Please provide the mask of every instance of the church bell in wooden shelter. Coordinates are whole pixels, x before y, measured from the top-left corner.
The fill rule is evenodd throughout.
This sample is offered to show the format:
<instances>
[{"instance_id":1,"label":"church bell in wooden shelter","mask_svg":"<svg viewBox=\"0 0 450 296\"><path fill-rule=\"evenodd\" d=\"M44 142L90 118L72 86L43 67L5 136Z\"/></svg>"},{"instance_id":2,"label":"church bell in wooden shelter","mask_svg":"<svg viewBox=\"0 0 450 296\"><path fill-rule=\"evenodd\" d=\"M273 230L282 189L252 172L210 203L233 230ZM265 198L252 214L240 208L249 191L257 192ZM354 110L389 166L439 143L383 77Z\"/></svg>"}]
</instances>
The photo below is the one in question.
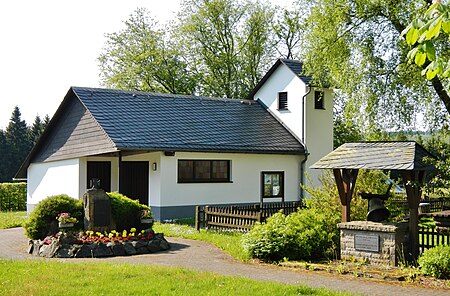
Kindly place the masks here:
<instances>
[{"instance_id":1,"label":"church bell in wooden shelter","mask_svg":"<svg viewBox=\"0 0 450 296\"><path fill-rule=\"evenodd\" d=\"M390 215L390 211L386 208L384 204L384 200L378 197L373 197L368 200L368 206L367 221L377 222L381 222L386 220L388 219Z\"/></svg>"}]
</instances>

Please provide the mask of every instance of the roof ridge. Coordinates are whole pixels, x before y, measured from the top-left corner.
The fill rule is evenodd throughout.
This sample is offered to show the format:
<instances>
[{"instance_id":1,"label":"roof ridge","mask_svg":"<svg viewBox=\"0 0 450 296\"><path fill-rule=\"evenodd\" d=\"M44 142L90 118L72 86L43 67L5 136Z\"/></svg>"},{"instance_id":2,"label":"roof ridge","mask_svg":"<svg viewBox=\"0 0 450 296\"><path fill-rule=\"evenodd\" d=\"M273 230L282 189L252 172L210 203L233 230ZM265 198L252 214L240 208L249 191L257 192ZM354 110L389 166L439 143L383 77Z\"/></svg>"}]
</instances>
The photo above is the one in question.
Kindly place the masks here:
<instances>
[{"instance_id":1,"label":"roof ridge","mask_svg":"<svg viewBox=\"0 0 450 296\"><path fill-rule=\"evenodd\" d=\"M100 92L111 92L121 94L139 95L146 96L152 95L170 99L178 99L176 98L185 99L189 99L206 100L210 101L237 102L241 101L243 99L233 98L228 98L212 97L196 95L179 94L165 93L152 92L133 90L126 90L107 88L90 87L86 87L72 86L71 88L75 90L93 91Z\"/></svg>"}]
</instances>

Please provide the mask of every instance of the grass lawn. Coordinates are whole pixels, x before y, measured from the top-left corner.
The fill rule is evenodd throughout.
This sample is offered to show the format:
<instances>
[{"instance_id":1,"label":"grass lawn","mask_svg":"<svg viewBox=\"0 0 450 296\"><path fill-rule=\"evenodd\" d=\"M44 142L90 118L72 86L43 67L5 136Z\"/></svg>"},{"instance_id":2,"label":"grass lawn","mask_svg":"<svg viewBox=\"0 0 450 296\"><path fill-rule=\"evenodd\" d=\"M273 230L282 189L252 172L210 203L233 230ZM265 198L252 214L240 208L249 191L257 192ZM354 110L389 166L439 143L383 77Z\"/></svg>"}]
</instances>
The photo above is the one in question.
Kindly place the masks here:
<instances>
[{"instance_id":1,"label":"grass lawn","mask_svg":"<svg viewBox=\"0 0 450 296\"><path fill-rule=\"evenodd\" d=\"M186 269L124 264L116 264L100 262L92 263L81 262L29 261L18 261L0 260L0 295L141 295L325 295L352 295L347 293L338 293L323 289L316 289L300 286L256 281L240 278L223 276L211 273L190 271Z\"/></svg>"},{"instance_id":2,"label":"grass lawn","mask_svg":"<svg viewBox=\"0 0 450 296\"><path fill-rule=\"evenodd\" d=\"M218 232L202 230L198 231L192 227L185 225L162 223L157 222L153 226L154 231L158 233L164 233L165 236L174 237L179 237L189 239L205 241L213 243L214 245L236 258L243 261L250 259L250 255L244 251L241 241L242 239L242 234L238 233Z\"/></svg>"},{"instance_id":3,"label":"grass lawn","mask_svg":"<svg viewBox=\"0 0 450 296\"><path fill-rule=\"evenodd\" d=\"M18 227L22 226L22 223L25 222L27 213L25 212L27 211L21 211L17 212L0 212L0 229L4 229L9 228Z\"/></svg>"}]
</instances>

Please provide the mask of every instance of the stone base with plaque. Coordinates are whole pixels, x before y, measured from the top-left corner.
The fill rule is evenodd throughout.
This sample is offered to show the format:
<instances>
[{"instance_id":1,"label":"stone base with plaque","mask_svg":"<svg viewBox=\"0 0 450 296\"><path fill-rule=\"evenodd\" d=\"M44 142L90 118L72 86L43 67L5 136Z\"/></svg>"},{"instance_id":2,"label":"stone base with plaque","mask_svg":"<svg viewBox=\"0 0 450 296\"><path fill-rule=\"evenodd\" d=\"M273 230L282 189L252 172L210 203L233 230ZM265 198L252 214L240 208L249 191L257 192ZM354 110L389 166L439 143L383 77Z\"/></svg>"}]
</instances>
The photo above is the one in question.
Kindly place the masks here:
<instances>
[{"instance_id":1,"label":"stone base with plaque","mask_svg":"<svg viewBox=\"0 0 450 296\"><path fill-rule=\"evenodd\" d=\"M396 266L400 260L406 257L408 236L408 225L405 223L382 223L366 221L353 221L338 224L340 232L341 259L352 259L368 261L373 264L379 264Z\"/></svg>"}]
</instances>

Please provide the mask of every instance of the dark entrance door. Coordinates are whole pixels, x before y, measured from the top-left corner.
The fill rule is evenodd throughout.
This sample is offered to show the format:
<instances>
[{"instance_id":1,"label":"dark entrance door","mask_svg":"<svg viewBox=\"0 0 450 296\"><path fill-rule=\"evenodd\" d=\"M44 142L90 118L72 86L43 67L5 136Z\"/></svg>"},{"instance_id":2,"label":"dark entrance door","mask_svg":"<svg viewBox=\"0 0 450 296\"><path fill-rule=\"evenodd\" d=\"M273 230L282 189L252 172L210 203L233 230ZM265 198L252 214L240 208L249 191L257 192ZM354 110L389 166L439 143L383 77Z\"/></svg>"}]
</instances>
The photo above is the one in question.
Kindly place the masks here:
<instances>
[{"instance_id":1,"label":"dark entrance door","mask_svg":"<svg viewBox=\"0 0 450 296\"><path fill-rule=\"evenodd\" d=\"M94 178L99 179L100 181L100 188L101 188L107 192L111 192L111 162L107 161L88 161L87 164L87 188L90 188L90 180Z\"/></svg>"},{"instance_id":2,"label":"dark entrance door","mask_svg":"<svg viewBox=\"0 0 450 296\"><path fill-rule=\"evenodd\" d=\"M134 161L132 162L121 162L120 173L119 189L121 193L132 199L138 199L141 204L148 205L149 175L149 162Z\"/></svg>"}]
</instances>

